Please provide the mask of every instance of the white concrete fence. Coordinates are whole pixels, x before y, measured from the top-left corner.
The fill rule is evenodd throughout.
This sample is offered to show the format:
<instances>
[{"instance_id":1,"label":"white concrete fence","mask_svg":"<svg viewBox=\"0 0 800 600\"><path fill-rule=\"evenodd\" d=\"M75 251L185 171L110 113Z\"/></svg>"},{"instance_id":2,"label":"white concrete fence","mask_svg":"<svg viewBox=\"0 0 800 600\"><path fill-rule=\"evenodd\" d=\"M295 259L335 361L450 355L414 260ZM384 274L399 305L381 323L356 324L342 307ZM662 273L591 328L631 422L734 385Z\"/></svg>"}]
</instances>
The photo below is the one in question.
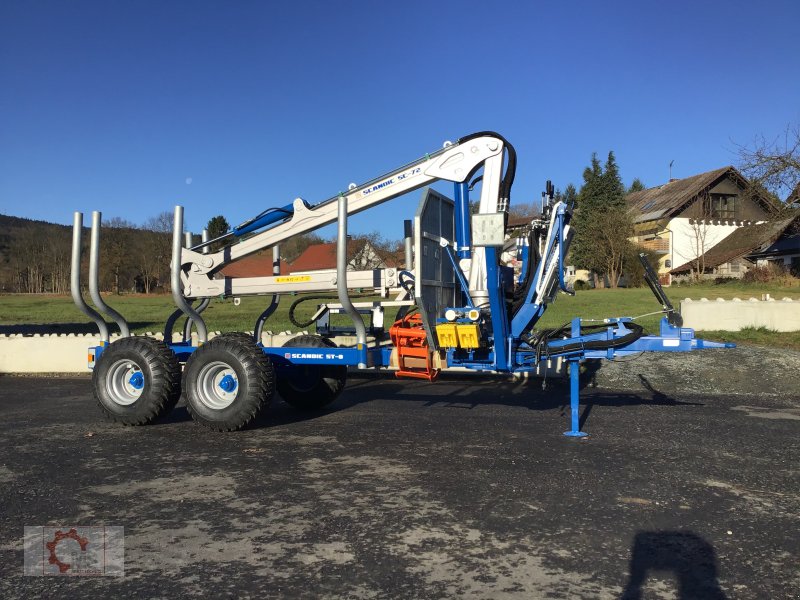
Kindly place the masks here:
<instances>
[{"instance_id":1,"label":"white concrete fence","mask_svg":"<svg viewBox=\"0 0 800 600\"><path fill-rule=\"evenodd\" d=\"M686 299L681 302L681 310L684 320L684 326L700 331L716 330L725 331L738 331L748 327L758 328L763 327L777 332L800 331L800 301L787 298L776 300L766 295L762 301L757 299L709 300L703 297L699 300ZM55 334L20 334L0 335L0 373L87 373L88 348L99 343L98 334ZM265 346L280 347L289 339L308 332L283 332L279 333L265 332L261 340ZM541 367L534 375L542 375L546 369L548 378L563 375L561 360L553 360L549 365ZM337 344L347 347L355 344L355 337L343 336L335 339ZM164 339L161 333L147 333L152 337ZM174 341L180 341L180 334L175 333ZM112 336L113 342L119 336ZM216 334L210 333L209 339Z\"/></svg>"},{"instance_id":2,"label":"white concrete fence","mask_svg":"<svg viewBox=\"0 0 800 600\"><path fill-rule=\"evenodd\" d=\"M763 300L750 297L747 301L735 297L731 300L702 298L697 301L687 298L682 301L680 310L684 320L684 326L700 331L739 331L745 328L765 328L769 330L780 332L800 331L800 300L795 301L787 297L777 301L766 294Z\"/></svg>"},{"instance_id":3,"label":"white concrete fence","mask_svg":"<svg viewBox=\"0 0 800 600\"><path fill-rule=\"evenodd\" d=\"M100 340L98 334L13 334L9 335L0 335L0 373L88 373L88 348L99 344ZM292 337L301 334L274 334L268 332L263 335L264 344L280 346ZM148 332L144 334L163 341L163 334ZM181 341L181 335L177 333L172 336L175 342ZM118 339L119 335L111 335L112 343ZM193 333L193 342L197 342L196 334ZM209 334L210 339L219 332Z\"/></svg>"},{"instance_id":4,"label":"white concrete fence","mask_svg":"<svg viewBox=\"0 0 800 600\"><path fill-rule=\"evenodd\" d=\"M95 334L13 334L0 336L0 373L89 373L88 364L88 349L99 344L99 336ZM539 364L531 376L543 376L546 370L548 377L560 377L566 375L560 357ZM271 347L280 347L288 340L299 335L308 335L307 331L293 333L288 331L279 333L265 332L262 336L262 344ZM349 347L356 345L356 338L352 336L339 336L332 339L340 346ZM149 332L144 335L163 340L163 334ZM448 369L448 371L474 373L466 368ZM396 358L393 353L390 371L397 368ZM173 342L181 341L181 335L177 333L173 335ZM221 332L209 332L210 339ZM118 340L119 335L112 335L111 342ZM193 333L193 345L197 343L196 333Z\"/></svg>"}]
</instances>

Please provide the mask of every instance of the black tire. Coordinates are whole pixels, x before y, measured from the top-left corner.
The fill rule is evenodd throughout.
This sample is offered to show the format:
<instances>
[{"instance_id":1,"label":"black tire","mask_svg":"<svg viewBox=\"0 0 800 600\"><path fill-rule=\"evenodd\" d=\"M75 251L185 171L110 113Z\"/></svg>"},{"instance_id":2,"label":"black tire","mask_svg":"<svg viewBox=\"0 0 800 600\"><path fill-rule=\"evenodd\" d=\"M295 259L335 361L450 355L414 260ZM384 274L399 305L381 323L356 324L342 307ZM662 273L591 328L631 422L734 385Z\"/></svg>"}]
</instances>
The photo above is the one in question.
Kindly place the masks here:
<instances>
[{"instance_id":1,"label":"black tire","mask_svg":"<svg viewBox=\"0 0 800 600\"><path fill-rule=\"evenodd\" d=\"M278 392L285 402L297 409L310 411L320 409L332 403L341 393L346 385L347 375L347 367L336 365L294 365L280 371L276 385ZM337 347L334 343L322 337L310 335L301 335L286 342L282 347L305 347L324 348Z\"/></svg>"},{"instance_id":2,"label":"black tire","mask_svg":"<svg viewBox=\"0 0 800 600\"><path fill-rule=\"evenodd\" d=\"M223 332L215 336L213 339L228 338L228 339L233 338L241 339L253 342L255 342L254 335L246 332L234 331L230 332Z\"/></svg>"},{"instance_id":3,"label":"black tire","mask_svg":"<svg viewBox=\"0 0 800 600\"><path fill-rule=\"evenodd\" d=\"M271 361L249 336L235 334L217 336L199 347L187 360L183 376L183 386L185 393L187 410L195 421L210 429L218 431L231 431L243 428L268 406L274 391L274 371Z\"/></svg>"},{"instance_id":4,"label":"black tire","mask_svg":"<svg viewBox=\"0 0 800 600\"><path fill-rule=\"evenodd\" d=\"M103 351L94 368L92 378L95 398L100 408L109 419L125 425L142 425L150 423L170 412L179 400L181 393L181 366L174 353L164 342L148 337L126 337L113 342Z\"/></svg>"}]
</instances>

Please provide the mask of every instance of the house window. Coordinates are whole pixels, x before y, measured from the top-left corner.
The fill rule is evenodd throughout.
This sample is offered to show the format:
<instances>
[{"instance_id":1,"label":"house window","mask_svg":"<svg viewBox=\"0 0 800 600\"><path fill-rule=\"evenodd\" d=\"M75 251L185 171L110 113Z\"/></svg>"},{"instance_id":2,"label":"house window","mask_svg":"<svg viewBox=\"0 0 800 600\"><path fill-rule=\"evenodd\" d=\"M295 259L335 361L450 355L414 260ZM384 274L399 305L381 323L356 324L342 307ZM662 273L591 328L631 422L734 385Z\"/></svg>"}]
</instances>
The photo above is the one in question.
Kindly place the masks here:
<instances>
[{"instance_id":1,"label":"house window","mask_svg":"<svg viewBox=\"0 0 800 600\"><path fill-rule=\"evenodd\" d=\"M731 195L712 194L710 199L711 205L711 217L718 219L737 219L737 208L738 204L737 200L737 196Z\"/></svg>"}]
</instances>

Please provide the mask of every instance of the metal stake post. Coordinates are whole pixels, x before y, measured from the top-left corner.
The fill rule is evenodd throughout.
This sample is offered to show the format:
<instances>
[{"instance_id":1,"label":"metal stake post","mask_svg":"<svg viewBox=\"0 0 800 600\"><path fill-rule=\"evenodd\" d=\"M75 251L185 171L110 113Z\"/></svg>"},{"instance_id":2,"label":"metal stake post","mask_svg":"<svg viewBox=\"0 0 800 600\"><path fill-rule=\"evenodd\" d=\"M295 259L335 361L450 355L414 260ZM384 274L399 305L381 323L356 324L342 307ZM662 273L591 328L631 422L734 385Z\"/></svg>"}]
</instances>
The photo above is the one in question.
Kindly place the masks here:
<instances>
[{"instance_id":1,"label":"metal stake post","mask_svg":"<svg viewBox=\"0 0 800 600\"><path fill-rule=\"evenodd\" d=\"M413 272L414 268L413 261L413 235L412 220L404 220L404 239L405 261L405 267L406 271Z\"/></svg>"},{"instance_id":2,"label":"metal stake post","mask_svg":"<svg viewBox=\"0 0 800 600\"><path fill-rule=\"evenodd\" d=\"M130 337L130 332L129 327L123 316L105 303L100 294L99 287L99 257L100 241L101 213L93 210L90 244L89 290L91 298L98 310L105 314L115 321L119 327L121 337Z\"/></svg>"},{"instance_id":3,"label":"metal stake post","mask_svg":"<svg viewBox=\"0 0 800 600\"><path fill-rule=\"evenodd\" d=\"M280 299L280 294L273 294L267 307L258 317L254 329L254 336L256 343L262 343L262 338L264 325L267 319L274 313L278 306ZM273 275L277 276L280 275L280 249L278 244L272 248L273 260Z\"/></svg>"},{"instance_id":4,"label":"metal stake post","mask_svg":"<svg viewBox=\"0 0 800 600\"><path fill-rule=\"evenodd\" d=\"M337 289L339 302L353 321L357 336L357 347L360 359L358 366L361 370L366 368L366 357L367 353L366 338L366 328L360 315L352 303L348 293L347 276L347 196L340 195L338 201L338 227L337 250Z\"/></svg>"},{"instance_id":5,"label":"metal stake post","mask_svg":"<svg viewBox=\"0 0 800 600\"><path fill-rule=\"evenodd\" d=\"M96 324L99 330L101 343L99 344L103 346L109 342L109 331L107 325L99 313L89 307L83 298L81 292L81 283L80 279L82 240L83 215L80 211L74 213L71 265L71 292L73 300L78 308Z\"/></svg>"},{"instance_id":6,"label":"metal stake post","mask_svg":"<svg viewBox=\"0 0 800 600\"><path fill-rule=\"evenodd\" d=\"M579 408L579 394L580 390L579 386L580 358L569 359L570 383L570 400L571 430L564 432L564 435L570 437L585 437L589 434L580 431ZM572 337L580 337L580 318L576 318L572 320L571 333Z\"/></svg>"},{"instance_id":7,"label":"metal stake post","mask_svg":"<svg viewBox=\"0 0 800 600\"><path fill-rule=\"evenodd\" d=\"M190 305L183 296L181 278L182 231L183 227L183 206L176 206L174 213L171 274L171 283L173 300L178 308L194 322L198 335L198 343L203 345L207 340L207 328L205 323L201 316ZM165 340L168 344L172 340Z\"/></svg>"}]
</instances>

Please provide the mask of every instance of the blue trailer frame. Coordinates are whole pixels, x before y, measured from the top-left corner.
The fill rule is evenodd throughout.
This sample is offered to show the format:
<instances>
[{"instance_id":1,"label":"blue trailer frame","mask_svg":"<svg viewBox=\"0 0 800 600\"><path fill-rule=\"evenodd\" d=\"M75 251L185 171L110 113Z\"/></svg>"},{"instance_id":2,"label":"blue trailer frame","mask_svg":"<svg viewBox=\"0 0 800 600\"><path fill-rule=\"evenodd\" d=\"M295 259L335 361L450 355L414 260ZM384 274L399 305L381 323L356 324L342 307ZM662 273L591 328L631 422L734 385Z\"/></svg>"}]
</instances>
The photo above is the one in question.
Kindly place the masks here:
<instances>
[{"instance_id":1,"label":"blue trailer frame","mask_svg":"<svg viewBox=\"0 0 800 600\"><path fill-rule=\"evenodd\" d=\"M474 245L471 234L469 186L467 180L454 183L454 240L441 245L451 263L464 305L453 307L445 312L461 316L447 318L438 314L438 323L478 324L482 343L468 347L448 347L443 355L446 366L499 373L523 373L535 371L542 362L557 357L568 363L570 376L570 428L564 435L571 437L583 437L579 424L579 363L588 360L610 360L642 352L684 352L701 349L736 347L731 343L722 344L695 338L694 330L682 326L650 266L644 261L647 281L667 315L661 321L658 335L645 335L631 317L608 317L601 326L575 318L556 335L534 338L534 328L557 292L574 294L564 280L565 260L572 209L563 202L554 202L552 186L548 180L543 205L544 214L538 225L546 235L540 249L532 247L539 240L531 237L523 248L523 270L516 284L524 287L524 296L513 312L509 311L506 292L514 276L500 262L497 246L484 245L484 261L488 307L476 307L458 260L473 257ZM276 296L258 319L255 340L258 346L271 361L277 374L297 366L390 367L392 346L367 344L364 325L348 294L344 253L347 235L347 198L341 194L338 198L338 223L337 290L340 303L353 320L357 341L354 347L272 347L261 344L261 326L278 305ZM181 363L185 363L200 346L192 345L188 332L191 322L197 329L201 344L206 338L206 328L200 313L208 303L208 299L195 308L182 296L180 274L181 234L183 227L183 209L176 206L172 274L173 297L179 309L168 322L165 331L170 339L172 326L178 316L185 314L188 318L183 342L173 342L165 337L165 343ZM98 363L108 347L108 329L102 317L85 303L80 293L80 256L82 216L76 212L73 239L73 298L80 309L97 323L101 333L101 343L89 349L90 367ZM298 207L297 202L265 211L215 240L203 239L203 243L191 250L207 248L213 242L241 236L289 222ZM99 213L95 213L92 230L91 288L96 284ZM124 331L127 325L122 317L104 304L95 302L99 309L114 318ZM127 382L132 388L139 389L145 384L141 373L133 373ZM224 390L235 389L236 383L229 375L217 383ZM299 209L314 208L303 202Z\"/></svg>"}]
</instances>

